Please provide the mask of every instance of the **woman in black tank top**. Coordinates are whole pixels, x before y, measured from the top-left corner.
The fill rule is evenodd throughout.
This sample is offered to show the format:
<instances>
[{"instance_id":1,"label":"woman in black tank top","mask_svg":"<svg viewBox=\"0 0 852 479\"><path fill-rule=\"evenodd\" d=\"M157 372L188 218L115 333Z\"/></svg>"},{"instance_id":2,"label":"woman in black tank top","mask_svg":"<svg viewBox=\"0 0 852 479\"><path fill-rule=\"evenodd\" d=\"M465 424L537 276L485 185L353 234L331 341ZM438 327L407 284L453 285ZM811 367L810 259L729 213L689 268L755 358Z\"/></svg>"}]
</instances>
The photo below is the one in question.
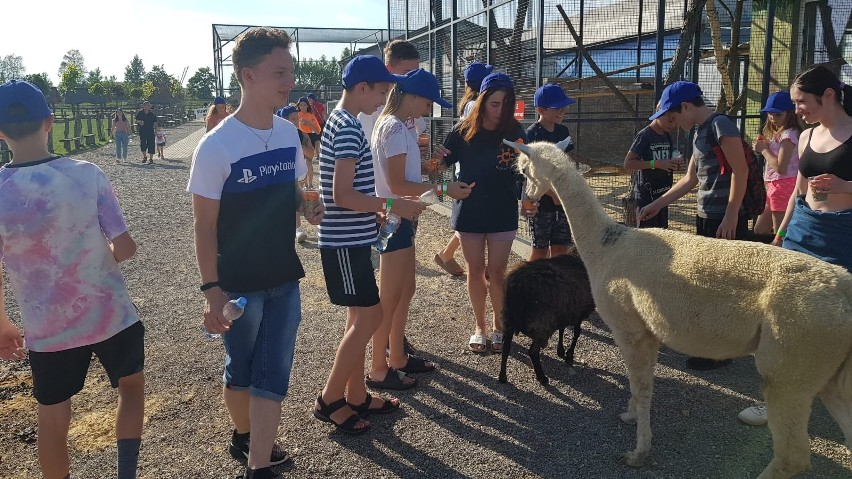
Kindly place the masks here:
<instances>
[{"instance_id":1,"label":"woman in black tank top","mask_svg":"<svg viewBox=\"0 0 852 479\"><path fill-rule=\"evenodd\" d=\"M788 249L802 252L841 266L852 272L852 248L848 248L848 241L852 234L852 88L839 80L835 74L824 66L815 66L808 69L799 74L791 87L791 96L796 106L796 111L806 123L819 125L803 134L808 134L807 142L800 142L799 173L795 190L773 243ZM838 141L843 143L825 152L815 152L811 145L814 136L828 145Z\"/></svg>"}]
</instances>

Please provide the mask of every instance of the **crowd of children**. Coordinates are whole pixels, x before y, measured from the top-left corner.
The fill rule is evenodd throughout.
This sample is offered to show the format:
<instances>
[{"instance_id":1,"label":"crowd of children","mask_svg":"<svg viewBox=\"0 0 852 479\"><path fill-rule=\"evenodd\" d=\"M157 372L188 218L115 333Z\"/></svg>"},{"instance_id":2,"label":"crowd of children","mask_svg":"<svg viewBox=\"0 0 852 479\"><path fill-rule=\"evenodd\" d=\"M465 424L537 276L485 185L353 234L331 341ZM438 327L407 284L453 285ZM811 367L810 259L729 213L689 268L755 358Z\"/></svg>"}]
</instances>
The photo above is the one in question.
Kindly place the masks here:
<instances>
[{"instance_id":1,"label":"crowd of children","mask_svg":"<svg viewBox=\"0 0 852 479\"><path fill-rule=\"evenodd\" d=\"M385 61L373 56L355 56L342 71L343 97L329 115L311 95L281 109L295 83L289 36L275 29L255 28L240 37L231 56L243 96L239 108L230 115L223 111L224 100L216 98L206 119L207 131L194 153L187 190L192 194L197 262L205 301L204 328L222 335L225 351L223 396L234 428L228 446L231 455L246 462L245 479L277 477L270 467L290 460L289 454L275 442L282 402L287 395L301 313L299 281L305 274L291 238L299 238L301 216L318 227L318 244L329 302L346 308L346 327L325 382L313 405L313 416L347 433L362 434L371 428L370 415L397 411L399 399L372 395L368 390L416 388L418 374L434 371L438 365L406 348L405 326L416 289L415 244L418 217L427 206L415 197L432 192L452 198L451 225L467 266L467 291L474 319L467 347L477 353L502 350L503 279L519 220L520 181L514 165L518 154L502 140L559 142L571 136L562 122L572 101L557 84L542 85L534 94L537 121L525 131L514 117L515 87L511 77L476 62L465 70L467 92L459 107L465 114L425 163L418 139L434 103L449 109L434 75L418 67L419 58L409 42L390 42ZM30 83L12 81L0 87L0 135L14 151L14 161L0 170L0 235L5 269L21 310L26 340L8 318L0 300L0 358L21 359L28 351L39 412L39 460L43 475L50 479L70 478L67 442L71 397L82 389L92 354L97 355L120 397L116 427L119 479L134 478L141 441L144 401L144 329L117 264L132 257L136 250L107 177L94 164L50 155L45 144L54 118L42 93ZM852 269L852 253L844 246L852 225L852 89L820 65L800 73L789 91L772 94L763 109L769 120L752 146L766 161L767 206L753 229L774 235L773 243ZM749 218L743 211L749 164L736 123L708 108L697 84L679 81L667 86L649 125L637 134L624 160L625 169L636 170L637 227L668 227L667 206L697 187L696 234L728 240L747 238ZM558 198L552 192L520 208L528 218L533 248L530 260L563 254L572 242L570 226ZM401 220L381 254L378 284L371 260L379 224L397 217ZM318 159L320 205L308 212L299 206L305 188L313 188L312 162ZM670 132L695 129L692 154L686 161L676 153ZM421 180L428 162L439 169L454 168L458 181L433 184ZM243 317L232 323L223 314L224 304L240 296L249 299ZM451 243L434 260L450 274L459 274ZM743 410L739 419L751 424L765 424L765 408L759 405ZM712 369L726 363L702 358L688 358L691 369ZM166 135L152 124L152 137L162 160ZM130 131L123 112L115 112L116 135ZM687 162L684 176L675 184L672 172ZM147 129L149 106L136 118ZM127 158L125 142L116 149L116 158ZM365 371L366 349L372 340L372 357ZM493 314L490 325L485 321L489 297ZM798 118L817 127L803 132ZM154 158L147 142L143 154Z\"/></svg>"}]
</instances>

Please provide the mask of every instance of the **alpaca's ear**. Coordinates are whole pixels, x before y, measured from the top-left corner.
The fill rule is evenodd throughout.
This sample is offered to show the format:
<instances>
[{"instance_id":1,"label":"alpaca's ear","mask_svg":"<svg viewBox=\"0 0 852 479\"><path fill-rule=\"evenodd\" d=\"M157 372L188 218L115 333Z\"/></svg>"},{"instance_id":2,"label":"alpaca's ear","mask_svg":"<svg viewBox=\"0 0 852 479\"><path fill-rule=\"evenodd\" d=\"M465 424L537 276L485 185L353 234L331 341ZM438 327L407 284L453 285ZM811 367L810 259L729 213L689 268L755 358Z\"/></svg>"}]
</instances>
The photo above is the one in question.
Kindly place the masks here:
<instances>
[{"instance_id":1,"label":"alpaca's ear","mask_svg":"<svg viewBox=\"0 0 852 479\"><path fill-rule=\"evenodd\" d=\"M513 142L505 139L504 138L503 143L518 150L526 155L526 156L531 157L532 151L527 145L520 143Z\"/></svg>"},{"instance_id":2,"label":"alpaca's ear","mask_svg":"<svg viewBox=\"0 0 852 479\"><path fill-rule=\"evenodd\" d=\"M555 146L561 151L565 151L565 149L573 143L573 140L571 136L569 136L555 144L557 145Z\"/></svg>"}]
</instances>

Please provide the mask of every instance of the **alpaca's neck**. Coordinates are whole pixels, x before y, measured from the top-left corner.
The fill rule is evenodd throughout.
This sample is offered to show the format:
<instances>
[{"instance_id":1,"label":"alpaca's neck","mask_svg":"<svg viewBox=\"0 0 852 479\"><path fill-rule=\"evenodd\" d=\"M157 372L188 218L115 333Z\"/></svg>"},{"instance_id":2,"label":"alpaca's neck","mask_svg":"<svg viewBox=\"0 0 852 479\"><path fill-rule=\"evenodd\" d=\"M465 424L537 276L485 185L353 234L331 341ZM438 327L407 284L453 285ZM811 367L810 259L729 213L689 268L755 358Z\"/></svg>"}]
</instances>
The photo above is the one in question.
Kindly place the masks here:
<instances>
[{"instance_id":1,"label":"alpaca's neck","mask_svg":"<svg viewBox=\"0 0 852 479\"><path fill-rule=\"evenodd\" d=\"M550 179L552 189L556 194L563 206L570 223L572 236L578 249L587 263L591 257L600 258L599 254L613 236L622 226L618 224L608 216L584 178L574 170L564 171Z\"/></svg>"}]
</instances>

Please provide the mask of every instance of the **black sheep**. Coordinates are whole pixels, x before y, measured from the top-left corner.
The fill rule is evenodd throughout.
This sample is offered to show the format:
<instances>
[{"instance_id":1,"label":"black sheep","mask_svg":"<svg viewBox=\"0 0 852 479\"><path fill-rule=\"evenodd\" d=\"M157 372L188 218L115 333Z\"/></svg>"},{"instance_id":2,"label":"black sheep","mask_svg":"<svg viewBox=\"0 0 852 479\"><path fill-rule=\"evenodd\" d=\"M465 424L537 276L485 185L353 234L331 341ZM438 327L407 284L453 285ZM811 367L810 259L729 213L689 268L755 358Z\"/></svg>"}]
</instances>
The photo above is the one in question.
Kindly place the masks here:
<instances>
[{"instance_id":1,"label":"black sheep","mask_svg":"<svg viewBox=\"0 0 852 479\"><path fill-rule=\"evenodd\" d=\"M499 382L506 382L506 365L515 332L523 333L533 340L528 352L538 381L546 386L549 381L541 368L540 351L555 331L559 331L558 356L564 358L568 367L572 366L576 343L581 331L581 324L595 309L587 271L575 248L570 248L567 254L520 264L505 277L505 296L503 318L505 336L499 378ZM574 334L566 356L563 344L564 329L573 326Z\"/></svg>"}]
</instances>

